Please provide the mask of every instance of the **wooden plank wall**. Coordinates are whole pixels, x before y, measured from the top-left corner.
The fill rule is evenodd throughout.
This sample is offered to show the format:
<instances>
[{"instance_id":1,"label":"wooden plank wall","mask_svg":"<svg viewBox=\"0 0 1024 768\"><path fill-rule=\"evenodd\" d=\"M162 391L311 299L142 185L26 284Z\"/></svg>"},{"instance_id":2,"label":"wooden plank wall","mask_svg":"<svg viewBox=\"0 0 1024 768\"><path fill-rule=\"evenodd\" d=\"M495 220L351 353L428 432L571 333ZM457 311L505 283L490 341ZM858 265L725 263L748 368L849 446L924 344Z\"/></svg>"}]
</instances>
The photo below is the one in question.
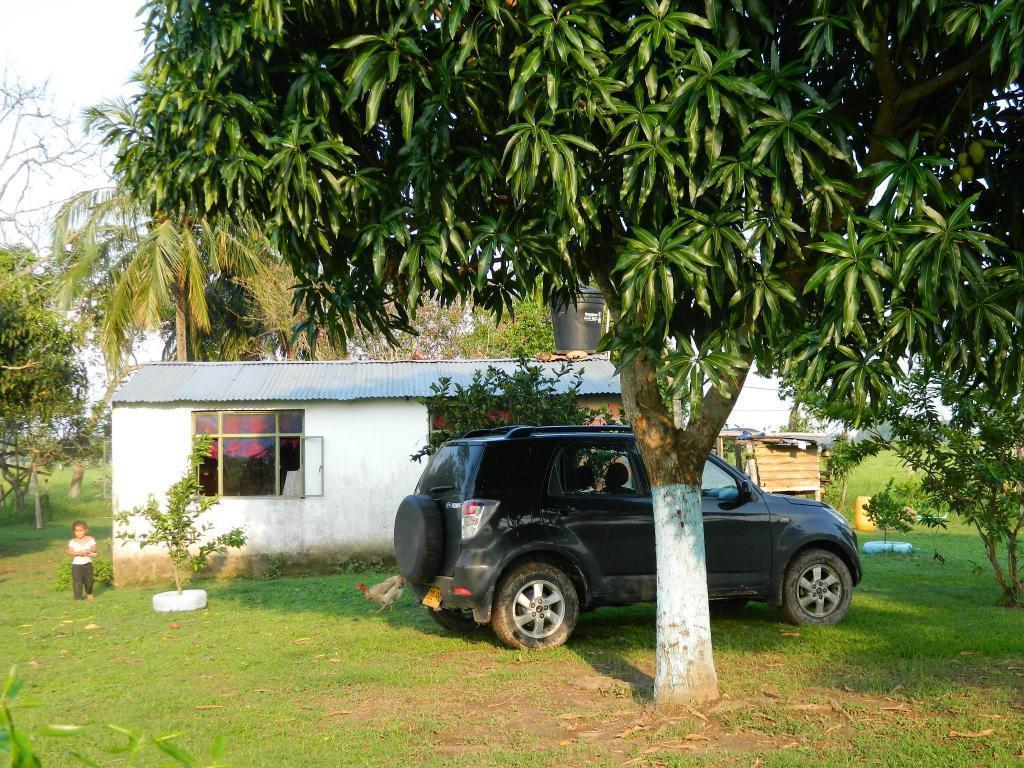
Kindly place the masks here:
<instances>
[{"instance_id":1,"label":"wooden plank wall","mask_svg":"<svg viewBox=\"0 0 1024 768\"><path fill-rule=\"evenodd\" d=\"M816 445L804 451L794 446L782 446L760 443L754 443L754 450L759 486L770 492L793 493L813 493L816 499L821 499L821 488L818 449Z\"/></svg>"}]
</instances>

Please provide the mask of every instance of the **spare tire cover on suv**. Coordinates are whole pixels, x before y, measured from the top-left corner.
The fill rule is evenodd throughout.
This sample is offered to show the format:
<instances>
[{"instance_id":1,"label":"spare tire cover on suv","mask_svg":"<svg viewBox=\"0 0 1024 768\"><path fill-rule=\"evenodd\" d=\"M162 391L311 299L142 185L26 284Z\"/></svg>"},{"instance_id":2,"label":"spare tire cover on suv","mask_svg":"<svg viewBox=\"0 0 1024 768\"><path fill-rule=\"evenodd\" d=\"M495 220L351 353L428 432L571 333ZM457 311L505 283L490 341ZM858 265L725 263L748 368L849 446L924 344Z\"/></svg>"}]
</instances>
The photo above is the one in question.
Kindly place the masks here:
<instances>
[{"instance_id":1,"label":"spare tire cover on suv","mask_svg":"<svg viewBox=\"0 0 1024 768\"><path fill-rule=\"evenodd\" d=\"M411 582L420 584L431 581L440 570L444 552L444 527L442 515L437 503L430 495L407 495L401 503L397 513L394 532L394 547L396 560L401 574Z\"/></svg>"}]
</instances>

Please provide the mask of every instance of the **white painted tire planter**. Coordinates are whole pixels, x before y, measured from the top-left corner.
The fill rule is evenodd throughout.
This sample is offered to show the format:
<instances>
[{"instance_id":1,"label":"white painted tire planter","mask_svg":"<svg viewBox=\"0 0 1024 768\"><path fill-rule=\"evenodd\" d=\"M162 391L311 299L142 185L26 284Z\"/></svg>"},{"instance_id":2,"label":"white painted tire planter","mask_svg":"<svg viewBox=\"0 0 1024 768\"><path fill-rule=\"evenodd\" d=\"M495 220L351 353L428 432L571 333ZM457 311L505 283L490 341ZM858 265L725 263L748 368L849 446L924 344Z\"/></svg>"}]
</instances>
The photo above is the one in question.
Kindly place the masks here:
<instances>
[{"instance_id":1,"label":"white painted tire planter","mask_svg":"<svg viewBox=\"0 0 1024 768\"><path fill-rule=\"evenodd\" d=\"M152 599L153 610L157 612L174 612L198 610L207 607L207 593L201 589L188 589L179 594L175 591L166 592L155 594Z\"/></svg>"},{"instance_id":2,"label":"white painted tire planter","mask_svg":"<svg viewBox=\"0 0 1024 768\"><path fill-rule=\"evenodd\" d=\"M913 548L911 544L907 542L891 541L886 542L882 541L871 541L864 544L862 548L863 553L868 554L875 554L889 552L903 554L909 554L913 552Z\"/></svg>"}]
</instances>

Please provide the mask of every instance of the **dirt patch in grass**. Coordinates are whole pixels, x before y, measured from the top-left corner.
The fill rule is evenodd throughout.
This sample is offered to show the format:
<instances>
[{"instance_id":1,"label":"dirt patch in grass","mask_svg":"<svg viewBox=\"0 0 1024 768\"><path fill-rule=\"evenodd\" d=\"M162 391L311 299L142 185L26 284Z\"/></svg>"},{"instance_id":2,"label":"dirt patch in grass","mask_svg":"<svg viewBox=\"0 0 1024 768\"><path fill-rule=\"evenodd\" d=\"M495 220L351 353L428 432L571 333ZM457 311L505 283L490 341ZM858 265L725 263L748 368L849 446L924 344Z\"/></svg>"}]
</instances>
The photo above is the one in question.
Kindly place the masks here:
<instances>
[{"instance_id":1,"label":"dirt patch in grass","mask_svg":"<svg viewBox=\"0 0 1024 768\"><path fill-rule=\"evenodd\" d=\"M486 688L469 683L466 688L456 682L427 696L409 691L362 690L350 696L321 696L313 700L323 719L322 728L332 728L344 721L366 725L400 715L410 728L428 738L435 752L450 757L468 756L497 748L520 749L542 739L547 746L578 747L586 754L598 753L621 765L653 764L671 755L741 755L808 746L807 732L827 739L836 748L848 743L859 718L897 715L928 716L908 703L894 699L853 697L837 691L812 691L804 701L789 701L769 691L754 699L723 699L711 707L661 711L652 707L647 677L642 674L632 685L616 677L596 674L583 663L563 664L561 675L552 670L540 670L535 686L518 680ZM418 713L437 713L436 723Z\"/></svg>"}]
</instances>

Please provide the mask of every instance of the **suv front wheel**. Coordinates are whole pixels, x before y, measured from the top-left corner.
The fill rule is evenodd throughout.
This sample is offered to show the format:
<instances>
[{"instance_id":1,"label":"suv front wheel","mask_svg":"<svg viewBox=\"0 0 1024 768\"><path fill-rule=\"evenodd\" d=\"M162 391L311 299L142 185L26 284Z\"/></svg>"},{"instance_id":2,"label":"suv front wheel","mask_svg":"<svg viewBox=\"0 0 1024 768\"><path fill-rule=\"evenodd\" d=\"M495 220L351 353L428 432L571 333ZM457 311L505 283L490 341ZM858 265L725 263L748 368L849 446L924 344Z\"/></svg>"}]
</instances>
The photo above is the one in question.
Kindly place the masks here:
<instances>
[{"instance_id":1,"label":"suv front wheel","mask_svg":"<svg viewBox=\"0 0 1024 768\"><path fill-rule=\"evenodd\" d=\"M527 562L514 567L501 578L495 593L492 627L500 641L510 647L527 650L553 648L563 644L574 630L579 614L579 604L576 590L570 579L558 567L542 562Z\"/></svg>"},{"instance_id":2,"label":"suv front wheel","mask_svg":"<svg viewBox=\"0 0 1024 768\"><path fill-rule=\"evenodd\" d=\"M801 553L791 561L786 571L783 583L782 604L783 613L790 622L799 625L835 625L845 617L851 602L853 585L849 569L843 560L831 551L820 549L810 549Z\"/></svg>"}]
</instances>

